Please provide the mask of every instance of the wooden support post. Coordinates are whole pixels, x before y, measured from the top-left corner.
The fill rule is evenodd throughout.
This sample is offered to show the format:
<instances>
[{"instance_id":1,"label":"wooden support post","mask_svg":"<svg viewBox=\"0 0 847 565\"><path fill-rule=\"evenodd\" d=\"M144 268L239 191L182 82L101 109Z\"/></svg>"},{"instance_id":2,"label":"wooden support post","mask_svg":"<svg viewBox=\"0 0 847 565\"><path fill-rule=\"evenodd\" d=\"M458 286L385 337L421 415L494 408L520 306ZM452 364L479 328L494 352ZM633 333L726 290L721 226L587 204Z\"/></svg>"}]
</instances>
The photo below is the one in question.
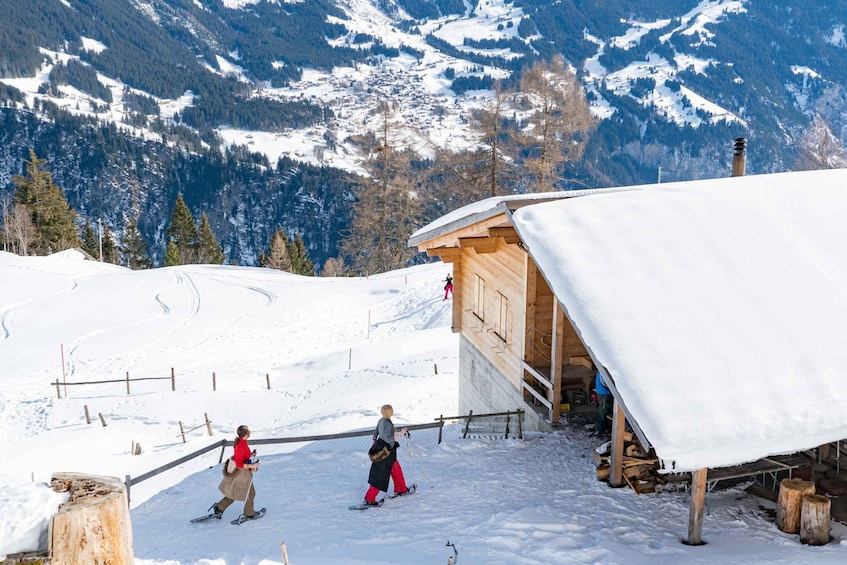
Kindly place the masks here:
<instances>
[{"instance_id":1,"label":"wooden support post","mask_svg":"<svg viewBox=\"0 0 847 565\"><path fill-rule=\"evenodd\" d=\"M786 533L795 534L800 533L800 524L802 500L805 495L811 495L815 494L815 484L812 482L794 478L785 478L780 483L776 512L775 523L778 529Z\"/></svg>"},{"instance_id":2,"label":"wooden support post","mask_svg":"<svg viewBox=\"0 0 847 565\"><path fill-rule=\"evenodd\" d=\"M175 372L174 368L171 368L171 381L172 391L175 391Z\"/></svg>"},{"instance_id":3,"label":"wooden support post","mask_svg":"<svg viewBox=\"0 0 847 565\"><path fill-rule=\"evenodd\" d=\"M185 433L184 430L183 425L181 421L179 421L180 434L182 437L183 444L184 443L186 443Z\"/></svg>"},{"instance_id":4,"label":"wooden support post","mask_svg":"<svg viewBox=\"0 0 847 565\"><path fill-rule=\"evenodd\" d=\"M553 301L551 359L551 381L553 385L552 390L548 389L548 399L552 404L549 415L551 424L556 426L559 422L562 386L561 387L562 373L562 369L564 357L564 331L565 317L564 312L557 298L553 295Z\"/></svg>"},{"instance_id":5,"label":"wooden support post","mask_svg":"<svg viewBox=\"0 0 847 565\"><path fill-rule=\"evenodd\" d=\"M348 358L348 370L350 370L352 366L352 348L349 349Z\"/></svg>"},{"instance_id":6,"label":"wooden support post","mask_svg":"<svg viewBox=\"0 0 847 565\"><path fill-rule=\"evenodd\" d=\"M126 374L126 387L127 395L130 395L130 380L129 371L127 371Z\"/></svg>"},{"instance_id":7,"label":"wooden support post","mask_svg":"<svg viewBox=\"0 0 847 565\"><path fill-rule=\"evenodd\" d=\"M204 413L204 416L208 434L210 436L212 436L212 432L211 423L208 417L207 413Z\"/></svg>"},{"instance_id":8,"label":"wooden support post","mask_svg":"<svg viewBox=\"0 0 847 565\"><path fill-rule=\"evenodd\" d=\"M800 541L805 544L818 546L827 544L830 540L831 501L827 497L815 494L803 495L800 524Z\"/></svg>"},{"instance_id":9,"label":"wooden support post","mask_svg":"<svg viewBox=\"0 0 847 565\"><path fill-rule=\"evenodd\" d=\"M107 425L104 417L102 413L98 413L98 415L102 425L102 427L106 427L106 425Z\"/></svg>"},{"instance_id":10,"label":"wooden support post","mask_svg":"<svg viewBox=\"0 0 847 565\"><path fill-rule=\"evenodd\" d=\"M612 441L610 459L610 463L611 467L609 481L610 486L615 487L620 487L624 485L623 468L624 445L625 425L625 416L623 410L615 400L613 404Z\"/></svg>"},{"instance_id":11,"label":"wooden support post","mask_svg":"<svg viewBox=\"0 0 847 565\"><path fill-rule=\"evenodd\" d=\"M442 440L443 424L444 426L443 414L439 416L440 425L438 431L438 442L439 446Z\"/></svg>"},{"instance_id":12,"label":"wooden support post","mask_svg":"<svg viewBox=\"0 0 847 565\"><path fill-rule=\"evenodd\" d=\"M60 399L62 398L60 384L59 379L57 377L55 384L57 392L57 396L59 400Z\"/></svg>"},{"instance_id":13,"label":"wooden support post","mask_svg":"<svg viewBox=\"0 0 847 565\"><path fill-rule=\"evenodd\" d=\"M694 546L703 545L702 532L705 497L707 486L707 478L708 468L703 468L692 473L691 486L691 496L689 514L688 536L685 542L688 545Z\"/></svg>"},{"instance_id":14,"label":"wooden support post","mask_svg":"<svg viewBox=\"0 0 847 565\"><path fill-rule=\"evenodd\" d=\"M289 565L288 557L285 543L284 541L280 544L282 555L284 565Z\"/></svg>"},{"instance_id":15,"label":"wooden support post","mask_svg":"<svg viewBox=\"0 0 847 565\"><path fill-rule=\"evenodd\" d=\"M438 369L437 364L434 364L434 374L437 375L438 373Z\"/></svg>"},{"instance_id":16,"label":"wooden support post","mask_svg":"<svg viewBox=\"0 0 847 565\"><path fill-rule=\"evenodd\" d=\"M508 439L509 435L510 421L510 411L507 411L506 416L505 431L505 435L504 439Z\"/></svg>"},{"instance_id":17,"label":"wooden support post","mask_svg":"<svg viewBox=\"0 0 847 565\"><path fill-rule=\"evenodd\" d=\"M212 374L212 381L213 391L216 391L216 375L214 371Z\"/></svg>"},{"instance_id":18,"label":"wooden support post","mask_svg":"<svg viewBox=\"0 0 847 565\"><path fill-rule=\"evenodd\" d=\"M267 389L269 390L271 389L269 377L269 374L266 373L266 379Z\"/></svg>"},{"instance_id":19,"label":"wooden support post","mask_svg":"<svg viewBox=\"0 0 847 565\"><path fill-rule=\"evenodd\" d=\"M86 423L86 424L90 424L91 423L89 413L88 406L86 405L84 405L84 412Z\"/></svg>"}]
</instances>

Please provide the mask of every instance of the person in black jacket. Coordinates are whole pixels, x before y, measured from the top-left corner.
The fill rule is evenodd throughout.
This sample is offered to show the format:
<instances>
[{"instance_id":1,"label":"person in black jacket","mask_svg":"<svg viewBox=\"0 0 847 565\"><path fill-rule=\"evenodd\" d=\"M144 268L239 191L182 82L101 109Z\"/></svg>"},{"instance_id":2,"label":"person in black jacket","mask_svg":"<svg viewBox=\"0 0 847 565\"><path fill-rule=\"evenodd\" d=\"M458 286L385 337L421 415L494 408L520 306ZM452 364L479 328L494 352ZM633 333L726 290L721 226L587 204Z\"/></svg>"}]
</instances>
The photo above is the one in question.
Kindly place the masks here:
<instances>
[{"instance_id":1,"label":"person in black jacket","mask_svg":"<svg viewBox=\"0 0 847 565\"><path fill-rule=\"evenodd\" d=\"M452 295L453 289L453 279L452 277L449 273L446 278L446 283L444 288L445 292L444 299L445 301L448 297L448 293Z\"/></svg>"},{"instance_id":2,"label":"person in black jacket","mask_svg":"<svg viewBox=\"0 0 847 565\"><path fill-rule=\"evenodd\" d=\"M385 404L381 409L382 417L375 428L373 444L369 453L384 452L384 458L372 462L368 481L370 486L365 496L365 503L374 506L378 505L376 498L380 491L388 492L389 479L393 480L396 494L405 494L408 490L403 473L397 458L398 436L407 434L408 430L404 428L399 432L395 432L395 428L391 420L393 409L391 405Z\"/></svg>"}]
</instances>

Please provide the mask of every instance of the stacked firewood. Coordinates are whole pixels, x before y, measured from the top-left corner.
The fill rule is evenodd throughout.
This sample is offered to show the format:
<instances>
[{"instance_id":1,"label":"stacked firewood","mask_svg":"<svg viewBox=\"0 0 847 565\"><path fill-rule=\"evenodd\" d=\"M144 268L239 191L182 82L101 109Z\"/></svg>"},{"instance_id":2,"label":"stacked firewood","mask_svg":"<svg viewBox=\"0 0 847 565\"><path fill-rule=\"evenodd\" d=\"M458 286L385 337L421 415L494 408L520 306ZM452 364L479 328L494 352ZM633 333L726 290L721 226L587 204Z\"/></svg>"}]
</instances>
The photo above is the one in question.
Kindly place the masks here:
<instances>
[{"instance_id":1,"label":"stacked firewood","mask_svg":"<svg viewBox=\"0 0 847 565\"><path fill-rule=\"evenodd\" d=\"M644 450L639 440L632 431L625 431L624 436L624 446L622 464L623 477L626 483L638 494L655 492L656 485L660 480L657 474L659 460L654 455ZM597 471L598 480L607 481L610 473L610 463L612 442L609 441L597 447L594 451L594 457L598 464Z\"/></svg>"}]
</instances>

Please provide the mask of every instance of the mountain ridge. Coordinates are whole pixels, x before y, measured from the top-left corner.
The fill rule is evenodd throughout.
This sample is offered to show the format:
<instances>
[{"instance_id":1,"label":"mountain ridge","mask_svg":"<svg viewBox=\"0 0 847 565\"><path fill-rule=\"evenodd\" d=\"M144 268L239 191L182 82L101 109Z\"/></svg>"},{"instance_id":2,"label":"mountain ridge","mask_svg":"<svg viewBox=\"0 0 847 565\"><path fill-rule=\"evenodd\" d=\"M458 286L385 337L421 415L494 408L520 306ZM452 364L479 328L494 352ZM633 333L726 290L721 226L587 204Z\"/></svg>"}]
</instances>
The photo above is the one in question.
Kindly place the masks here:
<instances>
[{"instance_id":1,"label":"mountain ridge","mask_svg":"<svg viewBox=\"0 0 847 565\"><path fill-rule=\"evenodd\" d=\"M561 52L578 73L600 123L580 162L570 165L562 188L643 183L658 180L682 180L727 174L734 137L750 140L749 172L770 172L792 168L798 155L795 145L815 113L824 116L838 138L843 138L847 102L842 84L847 76L847 42L844 35L845 2L828 8L781 0L764 5L747 0L659 1L646 4L632 0L555 2L548 0L458 2L450 0L263 2L206 0L93 0L89 2L33 0L33 10L13 7L0 27L0 52L4 52L0 93L7 113L0 152L0 193L10 190L7 178L19 172L27 146L45 156L76 210L101 215L118 231L129 215L140 214L142 231L159 257L164 250L164 222L177 192L183 192L192 211L206 210L229 258L251 265L279 225L302 236L318 264L333 256L349 220L350 174L361 173L359 148L352 140L373 128L372 110L380 100L395 100L404 120L422 141L452 148L472 146L467 117L485 101L494 80L514 80L531 61ZM292 186L273 214L260 210L272 192L259 190L256 184L284 185L292 170L320 181L310 191ZM296 212L311 202L318 214L337 213L319 223ZM21 42L11 41L13 25L25 30ZM76 151L89 160L76 164L64 154Z\"/></svg>"}]
</instances>

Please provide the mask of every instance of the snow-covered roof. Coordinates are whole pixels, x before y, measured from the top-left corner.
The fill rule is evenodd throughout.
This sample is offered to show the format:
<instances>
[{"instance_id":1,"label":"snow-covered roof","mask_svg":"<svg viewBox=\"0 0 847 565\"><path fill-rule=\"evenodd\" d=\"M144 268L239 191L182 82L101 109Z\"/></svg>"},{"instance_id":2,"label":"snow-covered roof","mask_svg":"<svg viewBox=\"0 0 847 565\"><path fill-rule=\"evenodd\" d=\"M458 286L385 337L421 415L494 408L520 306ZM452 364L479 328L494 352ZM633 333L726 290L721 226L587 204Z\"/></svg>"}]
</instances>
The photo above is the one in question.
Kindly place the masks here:
<instances>
[{"instance_id":1,"label":"snow-covered roof","mask_svg":"<svg viewBox=\"0 0 847 565\"><path fill-rule=\"evenodd\" d=\"M522 207L512 215L515 227L593 357L607 369L626 408L669 469L686 470L733 465L771 455L798 451L847 437L847 220L847 169L738 177L659 185L649 189L593 195Z\"/></svg>"},{"instance_id":2,"label":"snow-covered roof","mask_svg":"<svg viewBox=\"0 0 847 565\"><path fill-rule=\"evenodd\" d=\"M605 192L627 190L641 187L617 187L615 188L575 190L571 191L509 195L492 197L469 204L452 211L440 217L419 229L411 235L408 245L412 247L439 236L465 227L525 205L535 204L541 202L594 194Z\"/></svg>"}]
</instances>

